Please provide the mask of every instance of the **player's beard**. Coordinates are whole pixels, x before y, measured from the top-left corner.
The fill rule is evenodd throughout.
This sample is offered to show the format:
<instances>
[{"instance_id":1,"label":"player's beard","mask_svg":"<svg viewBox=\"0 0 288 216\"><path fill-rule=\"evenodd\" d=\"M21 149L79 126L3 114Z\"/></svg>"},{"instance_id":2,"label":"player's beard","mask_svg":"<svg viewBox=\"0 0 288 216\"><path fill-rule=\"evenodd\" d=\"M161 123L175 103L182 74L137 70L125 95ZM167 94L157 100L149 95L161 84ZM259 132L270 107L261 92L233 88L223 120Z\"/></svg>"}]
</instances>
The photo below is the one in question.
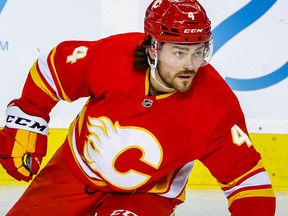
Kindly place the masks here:
<instances>
[{"instance_id":1,"label":"player's beard","mask_svg":"<svg viewBox=\"0 0 288 216\"><path fill-rule=\"evenodd\" d=\"M192 85L192 82L196 74L196 71L192 70L188 70L182 71L177 72L174 76L172 76L168 73L160 73L162 72L158 70L158 74L160 78L165 85L166 86L170 88L172 88L179 92L185 92L189 90Z\"/></svg>"}]
</instances>

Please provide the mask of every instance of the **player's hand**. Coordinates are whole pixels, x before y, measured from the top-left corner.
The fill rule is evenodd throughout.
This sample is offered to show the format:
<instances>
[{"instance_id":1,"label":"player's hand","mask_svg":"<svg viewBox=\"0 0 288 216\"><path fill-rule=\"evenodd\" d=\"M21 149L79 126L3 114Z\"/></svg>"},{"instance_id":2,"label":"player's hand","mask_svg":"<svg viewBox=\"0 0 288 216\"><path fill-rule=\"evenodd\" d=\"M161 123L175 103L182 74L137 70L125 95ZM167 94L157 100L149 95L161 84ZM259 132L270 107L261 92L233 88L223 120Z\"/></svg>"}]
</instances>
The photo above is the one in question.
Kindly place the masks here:
<instances>
[{"instance_id":1,"label":"player's hand","mask_svg":"<svg viewBox=\"0 0 288 216\"><path fill-rule=\"evenodd\" d=\"M17 106L13 102L9 104L6 110L6 125L3 130L0 130L0 162L2 166L6 169L7 173L13 177L18 180L22 180L27 181L31 180L33 175L35 175L39 171L43 156L47 155L46 154L47 148L47 144L48 124L45 119L37 116L30 115L24 112Z\"/></svg>"},{"instance_id":2,"label":"player's hand","mask_svg":"<svg viewBox=\"0 0 288 216\"><path fill-rule=\"evenodd\" d=\"M18 180L30 181L32 179L32 175L35 175L39 171L43 156L47 155L46 154L47 148L47 136L42 134L37 133L22 129L8 128L6 125L3 130L0 130L0 162L4 169L6 169L7 173L13 177Z\"/></svg>"}]
</instances>

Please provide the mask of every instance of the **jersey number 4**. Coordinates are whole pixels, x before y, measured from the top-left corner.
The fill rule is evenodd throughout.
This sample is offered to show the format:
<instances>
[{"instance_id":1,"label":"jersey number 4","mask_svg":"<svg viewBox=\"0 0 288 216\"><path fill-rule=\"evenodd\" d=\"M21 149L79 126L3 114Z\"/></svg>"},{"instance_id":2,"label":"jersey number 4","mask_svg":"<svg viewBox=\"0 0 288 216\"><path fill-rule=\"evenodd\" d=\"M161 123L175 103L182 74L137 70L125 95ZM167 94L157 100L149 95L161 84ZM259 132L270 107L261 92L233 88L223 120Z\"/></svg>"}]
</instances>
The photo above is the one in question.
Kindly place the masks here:
<instances>
[{"instance_id":1,"label":"jersey number 4","mask_svg":"<svg viewBox=\"0 0 288 216\"><path fill-rule=\"evenodd\" d=\"M233 143L240 146L245 143L246 143L248 147L252 146L252 144L251 140L250 140L248 135L238 126L236 124L231 128L232 140L233 138Z\"/></svg>"},{"instance_id":2,"label":"jersey number 4","mask_svg":"<svg viewBox=\"0 0 288 216\"><path fill-rule=\"evenodd\" d=\"M70 63L72 64L77 62L77 60L81 59L85 57L86 57L88 49L86 46L82 46L75 48L71 56L70 54L67 58L67 59L66 63Z\"/></svg>"}]
</instances>

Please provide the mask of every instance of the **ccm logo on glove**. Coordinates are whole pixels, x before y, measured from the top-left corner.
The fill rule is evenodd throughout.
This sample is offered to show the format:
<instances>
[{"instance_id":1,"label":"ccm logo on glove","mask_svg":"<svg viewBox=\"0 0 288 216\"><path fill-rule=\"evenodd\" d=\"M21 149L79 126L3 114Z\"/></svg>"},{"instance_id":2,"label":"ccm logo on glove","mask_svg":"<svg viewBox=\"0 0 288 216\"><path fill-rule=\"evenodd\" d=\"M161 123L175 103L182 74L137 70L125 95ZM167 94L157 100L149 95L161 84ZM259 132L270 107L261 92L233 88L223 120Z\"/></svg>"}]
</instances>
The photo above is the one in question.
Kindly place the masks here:
<instances>
[{"instance_id":1,"label":"ccm logo on glove","mask_svg":"<svg viewBox=\"0 0 288 216\"><path fill-rule=\"evenodd\" d=\"M8 115L6 121L8 123L14 123L18 125L25 126L29 127L30 128L38 130L43 132L47 127L47 125L41 125L39 124L41 123L37 122L31 120L16 116Z\"/></svg>"},{"instance_id":2,"label":"ccm logo on glove","mask_svg":"<svg viewBox=\"0 0 288 216\"><path fill-rule=\"evenodd\" d=\"M41 134L46 135L48 134L48 123L42 118L34 116L29 115L23 112L19 107L15 106L11 106L6 109L6 125L10 128L18 129L22 129Z\"/></svg>"}]
</instances>

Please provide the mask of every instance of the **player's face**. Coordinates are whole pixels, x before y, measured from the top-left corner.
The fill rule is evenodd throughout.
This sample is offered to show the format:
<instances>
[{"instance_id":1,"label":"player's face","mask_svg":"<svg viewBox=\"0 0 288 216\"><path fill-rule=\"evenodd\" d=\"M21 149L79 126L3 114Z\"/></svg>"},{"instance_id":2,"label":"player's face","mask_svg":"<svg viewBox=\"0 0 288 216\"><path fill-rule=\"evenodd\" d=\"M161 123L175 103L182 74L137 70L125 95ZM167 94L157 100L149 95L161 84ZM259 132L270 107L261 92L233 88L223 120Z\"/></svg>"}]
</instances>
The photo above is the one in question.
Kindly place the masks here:
<instances>
[{"instance_id":1,"label":"player's face","mask_svg":"<svg viewBox=\"0 0 288 216\"><path fill-rule=\"evenodd\" d=\"M192 83L197 71L202 64L204 60L204 44L199 44L187 45L181 44L165 43L161 49L158 53L158 59L157 74L160 79L159 81L163 83L168 87L173 88L180 92L185 92L191 87Z\"/></svg>"}]
</instances>

